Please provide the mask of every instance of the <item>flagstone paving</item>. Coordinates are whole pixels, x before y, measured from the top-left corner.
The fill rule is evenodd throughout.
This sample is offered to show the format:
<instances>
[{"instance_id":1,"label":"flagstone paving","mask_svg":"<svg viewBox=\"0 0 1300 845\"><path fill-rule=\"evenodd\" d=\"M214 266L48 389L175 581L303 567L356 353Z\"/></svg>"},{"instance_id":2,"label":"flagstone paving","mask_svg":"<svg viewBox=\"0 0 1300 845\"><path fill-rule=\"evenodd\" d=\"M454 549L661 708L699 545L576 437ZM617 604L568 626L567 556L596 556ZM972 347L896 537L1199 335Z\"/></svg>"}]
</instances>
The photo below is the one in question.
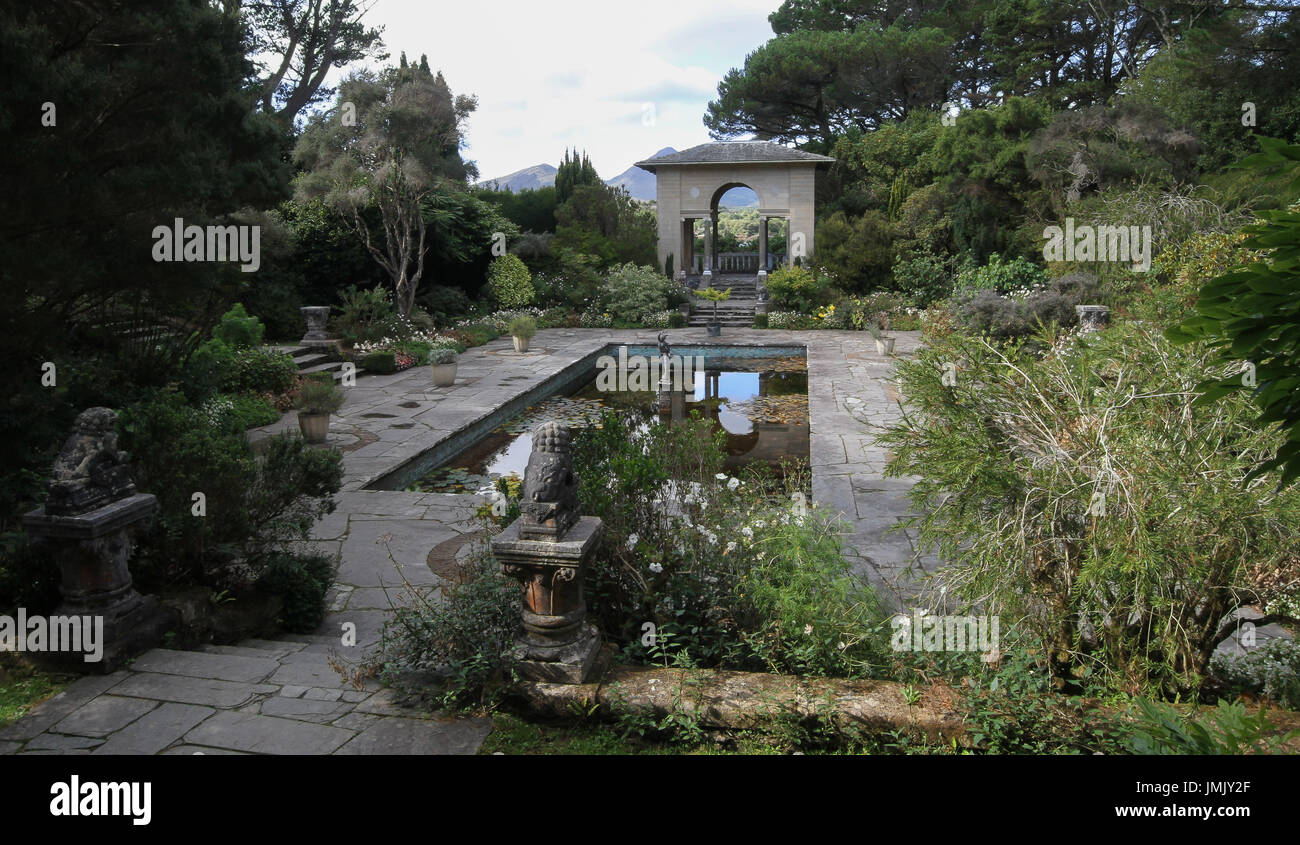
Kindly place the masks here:
<instances>
[{"instance_id":1,"label":"flagstone paving","mask_svg":"<svg viewBox=\"0 0 1300 845\"><path fill-rule=\"evenodd\" d=\"M329 594L330 612L315 634L180 651L154 649L113 675L84 677L0 733L0 752L49 754L268 753L280 754L475 753L491 728L488 719L434 717L404 705L372 679L354 687L333 666L358 667L377 642L388 611L410 600L412 588L441 587L452 561L481 528L472 517L484 498L477 494L440 494L364 489L379 478L610 343L654 344L657 330L550 329L537 333L529 353L515 354L507 337L461 354L455 385L436 389L426 368L359 378L331 423L329 443L344 452L344 482L335 512L317 522L309 544L337 561L336 584ZM888 380L893 360L877 354L869 334L854 332L791 332L727 328L720 339L708 339L703 329L669 329L671 344L807 345L813 502L844 516L848 554L889 604L900 609L915 603L935 560L915 556L909 537L895 529L908 515L908 479L884 479L886 452L872 443L874 433L897 418L897 396ZM292 412L277 423L249 433L254 442L278 431L297 430ZM918 344L917 332L897 332L896 354L910 356ZM343 645L342 637L355 630L355 644Z\"/></svg>"}]
</instances>

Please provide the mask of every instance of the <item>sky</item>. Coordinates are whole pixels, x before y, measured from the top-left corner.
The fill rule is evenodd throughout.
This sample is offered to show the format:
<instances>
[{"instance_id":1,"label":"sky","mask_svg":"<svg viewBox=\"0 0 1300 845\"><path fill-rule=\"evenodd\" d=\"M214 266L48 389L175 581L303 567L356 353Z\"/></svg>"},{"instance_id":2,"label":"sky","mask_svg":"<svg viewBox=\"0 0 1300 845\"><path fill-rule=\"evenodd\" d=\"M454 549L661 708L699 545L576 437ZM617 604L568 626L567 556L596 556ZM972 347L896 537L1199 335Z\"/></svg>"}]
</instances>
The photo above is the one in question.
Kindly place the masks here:
<instances>
[{"instance_id":1,"label":"sky","mask_svg":"<svg viewBox=\"0 0 1300 845\"><path fill-rule=\"evenodd\" d=\"M745 56L773 36L766 17L780 5L780 0L658 0L649 4L622 0L499 0L451 3L444 0L377 0L364 19L370 26L384 26L383 38L394 65L403 50L413 63L426 53L432 70L441 69L454 94L476 94L479 108L469 119L465 157L477 163L483 180L542 163L558 164L566 148L586 149L599 174L607 179L667 146L681 150L711 140L703 122L707 102L717 96L717 84L729 68L743 66Z\"/></svg>"}]
</instances>

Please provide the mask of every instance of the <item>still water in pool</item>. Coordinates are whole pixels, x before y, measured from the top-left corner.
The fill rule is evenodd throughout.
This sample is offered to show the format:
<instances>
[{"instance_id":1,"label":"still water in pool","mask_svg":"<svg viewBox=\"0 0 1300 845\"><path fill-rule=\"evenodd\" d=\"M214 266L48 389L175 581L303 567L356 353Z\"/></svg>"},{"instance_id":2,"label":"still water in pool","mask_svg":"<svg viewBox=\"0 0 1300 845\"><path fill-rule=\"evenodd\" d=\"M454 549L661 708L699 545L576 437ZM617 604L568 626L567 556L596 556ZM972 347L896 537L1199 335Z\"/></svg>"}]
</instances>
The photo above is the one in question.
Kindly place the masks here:
<instances>
[{"instance_id":1,"label":"still water in pool","mask_svg":"<svg viewBox=\"0 0 1300 845\"><path fill-rule=\"evenodd\" d=\"M671 407L659 413L655 391L603 392L597 389L595 376L581 388L566 396L553 396L525 410L407 488L427 492L474 492L490 486L495 478L514 474L522 476L532 449L531 429L543 421L558 421L575 428L598 425L602 411L608 409L639 415L647 425L687 418L695 410L726 432L727 468L732 471L757 462L777 467L783 461L808 459L809 439L806 360L801 355L764 358L707 358L703 376L672 397Z\"/></svg>"}]
</instances>

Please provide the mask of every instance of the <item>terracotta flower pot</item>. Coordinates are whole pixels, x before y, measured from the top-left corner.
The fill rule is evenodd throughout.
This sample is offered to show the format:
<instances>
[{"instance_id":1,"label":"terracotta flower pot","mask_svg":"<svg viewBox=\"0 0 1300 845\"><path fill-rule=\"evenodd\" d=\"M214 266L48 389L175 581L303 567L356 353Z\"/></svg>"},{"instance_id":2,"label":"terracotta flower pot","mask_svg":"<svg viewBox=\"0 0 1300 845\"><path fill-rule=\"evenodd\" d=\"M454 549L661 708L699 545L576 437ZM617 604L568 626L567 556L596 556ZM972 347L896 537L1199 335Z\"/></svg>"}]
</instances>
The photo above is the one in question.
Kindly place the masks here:
<instances>
[{"instance_id":1,"label":"terracotta flower pot","mask_svg":"<svg viewBox=\"0 0 1300 845\"><path fill-rule=\"evenodd\" d=\"M528 351L531 338L526 338L518 336L512 336L516 353L523 353Z\"/></svg>"},{"instance_id":2,"label":"terracotta flower pot","mask_svg":"<svg viewBox=\"0 0 1300 845\"><path fill-rule=\"evenodd\" d=\"M298 420L301 432L305 440L311 443L323 443L327 441L330 414L310 414L298 413Z\"/></svg>"},{"instance_id":3,"label":"terracotta flower pot","mask_svg":"<svg viewBox=\"0 0 1300 845\"><path fill-rule=\"evenodd\" d=\"M457 363L453 362L449 364L435 364L431 366L434 385L438 387L444 387L451 386L455 383L457 368Z\"/></svg>"}]
</instances>

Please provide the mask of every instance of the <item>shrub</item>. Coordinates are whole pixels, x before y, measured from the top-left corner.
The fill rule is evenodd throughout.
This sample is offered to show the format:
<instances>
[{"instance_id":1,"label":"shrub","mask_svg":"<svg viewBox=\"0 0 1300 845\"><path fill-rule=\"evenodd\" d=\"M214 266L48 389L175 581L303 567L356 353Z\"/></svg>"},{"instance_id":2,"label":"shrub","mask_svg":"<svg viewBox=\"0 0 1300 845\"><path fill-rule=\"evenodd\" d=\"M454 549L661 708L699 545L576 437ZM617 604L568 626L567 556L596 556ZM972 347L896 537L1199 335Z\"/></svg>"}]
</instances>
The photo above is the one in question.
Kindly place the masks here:
<instances>
[{"instance_id":1,"label":"shrub","mask_svg":"<svg viewBox=\"0 0 1300 845\"><path fill-rule=\"evenodd\" d=\"M213 330L213 338L237 349L257 347L263 342L264 326L258 318L248 315L242 303L235 303L230 310L223 315L219 323Z\"/></svg>"},{"instance_id":2,"label":"shrub","mask_svg":"<svg viewBox=\"0 0 1300 845\"><path fill-rule=\"evenodd\" d=\"M792 268L782 267L771 274L767 280L767 288L773 304L779 308L792 310L807 314L827 301L829 278L823 275L817 275L808 270L797 266Z\"/></svg>"},{"instance_id":3,"label":"shrub","mask_svg":"<svg viewBox=\"0 0 1300 845\"><path fill-rule=\"evenodd\" d=\"M799 330L808 328L811 322L810 318L797 312L775 311L768 313L768 327L772 329Z\"/></svg>"},{"instance_id":4,"label":"shrub","mask_svg":"<svg viewBox=\"0 0 1300 845\"><path fill-rule=\"evenodd\" d=\"M233 433L241 433L250 428L266 425L276 422L280 419L280 414L271 402L261 395L241 394L218 394L204 403L201 409L211 425L218 430Z\"/></svg>"},{"instance_id":5,"label":"shrub","mask_svg":"<svg viewBox=\"0 0 1300 845\"><path fill-rule=\"evenodd\" d=\"M1300 645L1290 640L1274 639L1241 655L1223 654L1216 653L1211 661L1211 671L1234 692L1262 693L1284 707L1300 711Z\"/></svg>"},{"instance_id":6,"label":"shrub","mask_svg":"<svg viewBox=\"0 0 1300 845\"><path fill-rule=\"evenodd\" d=\"M427 675L435 675L433 695L440 707L480 705L492 698L491 682L507 665L519 618L519 583L504 576L483 542L475 544L461 580L437 591L411 587L412 603L395 608L384 625L379 654L384 667L384 680L392 685L428 692Z\"/></svg>"},{"instance_id":7,"label":"shrub","mask_svg":"<svg viewBox=\"0 0 1300 845\"><path fill-rule=\"evenodd\" d=\"M517 308L526 306L532 303L534 298L534 290L531 275L527 267L519 257L511 254L506 254L495 258L489 267L487 285L490 294L501 308Z\"/></svg>"},{"instance_id":8,"label":"shrub","mask_svg":"<svg viewBox=\"0 0 1300 845\"><path fill-rule=\"evenodd\" d=\"M181 395L168 389L124 409L118 421L123 448L130 450L137 489L157 495L160 507L154 530L142 542L133 572L144 589L175 584L200 584L225 588L255 575L266 556L304 538L313 521L334 509L333 494L340 488L342 476L341 453L311 449L296 436L276 436L265 441L263 459L257 460L243 434L224 431L211 425L201 412L187 405ZM194 492L204 493L206 516L197 519L192 511Z\"/></svg>"},{"instance_id":9,"label":"shrub","mask_svg":"<svg viewBox=\"0 0 1300 845\"><path fill-rule=\"evenodd\" d=\"M769 326L769 314L755 314L753 327L757 329L767 329Z\"/></svg>"},{"instance_id":10,"label":"shrub","mask_svg":"<svg viewBox=\"0 0 1300 845\"><path fill-rule=\"evenodd\" d=\"M467 347L473 347L480 346L499 337L500 333L494 326L483 323L476 323L461 327L452 332L451 336L460 338Z\"/></svg>"},{"instance_id":11,"label":"shrub","mask_svg":"<svg viewBox=\"0 0 1300 845\"><path fill-rule=\"evenodd\" d=\"M454 349L443 347L433 349L430 355L430 363L433 365L445 365L454 363L458 360L458 355Z\"/></svg>"},{"instance_id":12,"label":"shrub","mask_svg":"<svg viewBox=\"0 0 1300 845\"><path fill-rule=\"evenodd\" d=\"M292 356L267 350L250 348L235 350L229 359L224 362L219 381L220 391L228 393L264 393L279 394L293 389L298 370Z\"/></svg>"},{"instance_id":13,"label":"shrub","mask_svg":"<svg viewBox=\"0 0 1300 845\"><path fill-rule=\"evenodd\" d=\"M360 368L370 372L381 374L391 374L397 371L396 353L392 350L376 350L365 355L360 362Z\"/></svg>"},{"instance_id":14,"label":"shrub","mask_svg":"<svg viewBox=\"0 0 1300 845\"><path fill-rule=\"evenodd\" d=\"M283 599L281 621L283 628L291 633L308 634L314 632L326 616L326 595L333 582L333 571L330 559L323 555L299 555L277 552L267 557L257 584L265 591Z\"/></svg>"},{"instance_id":15,"label":"shrub","mask_svg":"<svg viewBox=\"0 0 1300 845\"><path fill-rule=\"evenodd\" d=\"M333 330L345 343L350 344L377 340L392 335L397 311L387 290L382 285L369 289L359 289L355 286L350 286L340 294L340 304L336 307L338 312L332 319Z\"/></svg>"},{"instance_id":16,"label":"shrub","mask_svg":"<svg viewBox=\"0 0 1300 845\"><path fill-rule=\"evenodd\" d=\"M1223 702L1200 718L1192 714L1182 714L1173 704L1139 699L1135 703L1134 714L1135 720L1128 746L1131 753L1143 755L1241 755L1251 753L1278 753L1283 737L1269 736L1276 731L1262 707L1252 717L1242 704Z\"/></svg>"},{"instance_id":17,"label":"shrub","mask_svg":"<svg viewBox=\"0 0 1300 845\"><path fill-rule=\"evenodd\" d=\"M19 607L26 608L30 615L45 615L55 609L60 599L59 583L61 575L58 563L53 557L51 547L30 543L26 533L0 533L0 613L10 614Z\"/></svg>"},{"instance_id":18,"label":"shrub","mask_svg":"<svg viewBox=\"0 0 1300 845\"><path fill-rule=\"evenodd\" d=\"M951 261L928 250L923 250L906 258L900 257L893 266L894 288L922 308L951 295L953 290L953 277Z\"/></svg>"},{"instance_id":19,"label":"shrub","mask_svg":"<svg viewBox=\"0 0 1300 845\"><path fill-rule=\"evenodd\" d=\"M964 269L957 276L953 289L959 291L967 290L972 291L992 290L1004 294L1014 291L1028 291L1046 287L1048 281L1046 270L1021 256L1009 261L994 252L985 266Z\"/></svg>"},{"instance_id":20,"label":"shrub","mask_svg":"<svg viewBox=\"0 0 1300 845\"><path fill-rule=\"evenodd\" d=\"M331 377L329 381L312 379L304 381L299 390L298 405L301 413L310 415L317 414L331 414L337 412L342 405L345 398L343 393L333 382Z\"/></svg>"},{"instance_id":21,"label":"shrub","mask_svg":"<svg viewBox=\"0 0 1300 845\"><path fill-rule=\"evenodd\" d=\"M525 340L530 339L537 333L537 322L531 317L525 315L513 318L509 325L509 335L520 338Z\"/></svg>"},{"instance_id":22,"label":"shrub","mask_svg":"<svg viewBox=\"0 0 1300 845\"><path fill-rule=\"evenodd\" d=\"M469 297L459 288L442 285L432 285L422 291L417 300L418 304L431 315L437 325L445 326L471 311L472 303Z\"/></svg>"},{"instance_id":23,"label":"shrub","mask_svg":"<svg viewBox=\"0 0 1300 845\"><path fill-rule=\"evenodd\" d=\"M687 317L679 310L672 310L668 316L668 328L684 328L687 324Z\"/></svg>"},{"instance_id":24,"label":"shrub","mask_svg":"<svg viewBox=\"0 0 1300 845\"><path fill-rule=\"evenodd\" d=\"M680 283L666 277L649 266L638 267L629 263L613 268L602 284L596 299L596 305L602 313L611 314L614 321L627 324L643 324L653 316L685 301L685 290Z\"/></svg>"},{"instance_id":25,"label":"shrub","mask_svg":"<svg viewBox=\"0 0 1300 845\"><path fill-rule=\"evenodd\" d=\"M907 417L878 439L894 453L886 474L921 478L911 490L920 544L948 562L946 582L951 593L1023 622L1048 655L1056 678L1068 681L1087 669L1120 689L1134 691L1150 686L1183 693L1196 689L1219 639L1218 622L1249 594L1242 583L1246 563L1276 569L1300 544L1300 491L1279 492L1264 478L1248 479L1249 470L1278 442L1278 435L1253 426L1245 396L1206 409L1193 409L1198 383L1215 368L1209 350L1175 348L1148 324L1123 324L1102 332L1059 340L1038 360L1017 346L1002 350L984 340L951 335L896 366ZM955 387L942 384L950 363L959 365Z\"/></svg>"}]
</instances>

